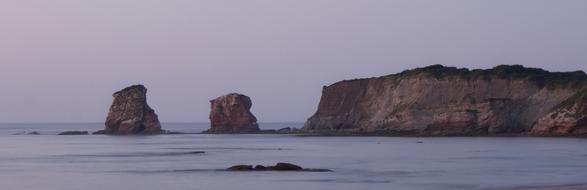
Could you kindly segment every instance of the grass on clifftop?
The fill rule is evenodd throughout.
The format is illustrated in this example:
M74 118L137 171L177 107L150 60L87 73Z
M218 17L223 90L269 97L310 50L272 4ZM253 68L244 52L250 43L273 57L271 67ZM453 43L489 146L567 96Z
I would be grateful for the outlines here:
M551 72L537 68L529 68L519 65L503 65L497 66L491 69L479 69L471 70L464 68L448 67L441 65L433 65L431 66L404 71L400 73L386 76L386 78L400 78L412 76L423 75L432 76L436 78L444 78L457 76L469 80L489 80L493 78L508 79L527 79L542 87L546 86L551 87L565 86L570 87L581 87L587 84L587 75L584 71L564 72Z

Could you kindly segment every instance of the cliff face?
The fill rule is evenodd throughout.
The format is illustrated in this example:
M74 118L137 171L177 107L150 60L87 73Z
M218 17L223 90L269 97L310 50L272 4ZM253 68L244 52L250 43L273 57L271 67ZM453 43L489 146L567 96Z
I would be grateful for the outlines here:
M146 97L147 89L141 85L134 86L131 86L113 94L114 100L112 104L105 124L106 126L104 133L107 134L119 134L123 135L128 134L159 134L163 132L158 117L155 112L147 103Z
M536 135L582 135L587 134L585 127L585 103L574 101L587 85L587 75L582 72L556 73L519 66L500 66L486 70L470 70L437 65L428 67L405 71L401 73L377 78L343 81L324 88L322 97L316 114L307 120L304 129L309 132L334 132L358 134L448 136L492 135L506 133L524 133L531 132ZM572 106L560 106L567 103Z
M211 103L211 113L210 111L211 128L206 132L211 133L243 133L260 131L258 126L256 117L250 112L252 105L252 101L248 96L232 93L210 101Z
M531 133L534 135L543 136L578 136L587 135L587 87L563 102L551 112L538 120L532 129Z

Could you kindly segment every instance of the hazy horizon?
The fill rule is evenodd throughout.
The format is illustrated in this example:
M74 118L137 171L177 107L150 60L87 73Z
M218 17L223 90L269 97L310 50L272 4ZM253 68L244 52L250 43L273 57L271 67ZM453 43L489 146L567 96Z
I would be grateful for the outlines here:
M251 96L253 103L253 112L261 122L303 122L316 111L322 87L341 80L388 75L408 69L436 64L474 69L506 64L517 64L553 71L566 71L587 70L587 11L587 0L522 0L516 1L502 0L480 1L458 0L437 1L433 0L416 1L406 0L372 1L328 0L291 0L277 1L261 0L239 1L205 0L200 1L180 0L157 1L153 0L105 0L99 1L77 0L0 1L0 85L3 93L0 102L0 123L52 123L103 122L112 101L111 93L133 84L144 84L148 89L148 102L156 111L162 122L208 122L209 100L228 93L236 92Z

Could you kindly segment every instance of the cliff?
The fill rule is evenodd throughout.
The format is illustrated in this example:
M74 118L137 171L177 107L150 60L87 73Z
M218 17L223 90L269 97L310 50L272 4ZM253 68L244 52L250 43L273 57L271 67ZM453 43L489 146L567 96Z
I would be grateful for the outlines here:
M396 74L375 78L343 81L323 88L323 94L317 111L306 123L303 129L308 132L354 134L435 136L466 136L512 134L527 134L545 136L578 136L587 134L586 118L587 76L584 72L550 72L540 69L523 67L518 65L508 66L503 65L484 70L472 70L435 65L427 67L409 70Z
M258 126L256 117L251 112L252 102L249 97L241 94L232 93L224 96L222 96L210 101L211 105L210 119L211 123L211 127L206 133L242 133L259 132L260 130Z
M148 105L146 96L147 90L143 85L135 85L124 89L113 94L114 99L109 111L105 125L105 130L100 133L106 134L115 134L119 135L136 134L158 134L163 133L158 117L154 110Z

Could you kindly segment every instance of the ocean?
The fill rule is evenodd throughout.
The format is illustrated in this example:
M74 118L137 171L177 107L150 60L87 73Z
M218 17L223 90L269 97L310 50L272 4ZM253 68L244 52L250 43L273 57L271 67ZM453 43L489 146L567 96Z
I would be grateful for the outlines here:
M292 135L223 135L201 134L143 136L109 136L99 135L77 136L59 136L54 134L68 130L81 130L96 131L103 128L103 124L0 124L0 190L134 190L228 190L232 189L247 190L470 190L489 190L525 186L539 186L587 183L587 139L575 138L482 137L409 138L389 137L304 137ZM221 170L237 164L261 165L271 165L278 162L290 162L307 168L330 169L334 172L229 172ZM208 123L167 123L162 126L168 130L184 132L199 132L208 128ZM276 129L286 127L300 127L302 123L261 123L261 129ZM42 135L13 135L19 133L37 131ZM205 154L195 154L202 150Z

